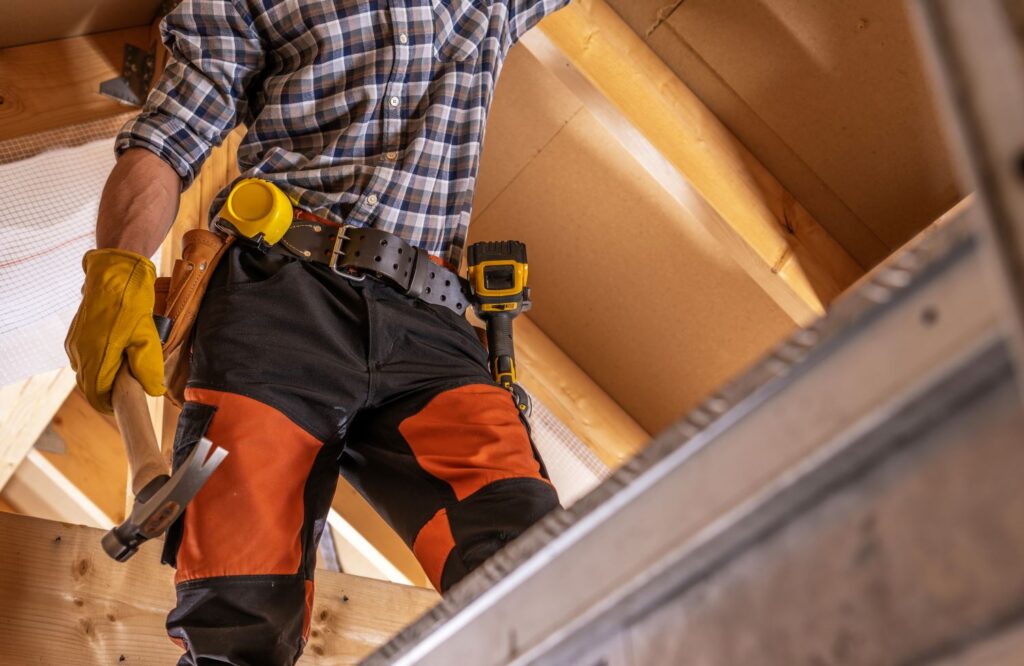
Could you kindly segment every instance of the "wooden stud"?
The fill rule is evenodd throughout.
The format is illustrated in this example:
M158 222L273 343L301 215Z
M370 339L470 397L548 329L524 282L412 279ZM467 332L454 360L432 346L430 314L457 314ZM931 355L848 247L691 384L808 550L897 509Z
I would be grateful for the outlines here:
M858 265L603 0L578 0L541 23L541 31L524 35L524 43L580 96L591 111L621 138L626 148L726 247L733 258L797 323L806 324L823 313L830 302L863 273Z
M146 544L128 563L116 563L100 549L101 531L0 512L0 600L0 638L5 659L12 663L80 664L84 665L173 663L182 651L167 639L164 628L167 611L174 605L172 570L159 563L160 543ZM354 664L438 601L436 592L322 571L318 572L310 638L299 664Z

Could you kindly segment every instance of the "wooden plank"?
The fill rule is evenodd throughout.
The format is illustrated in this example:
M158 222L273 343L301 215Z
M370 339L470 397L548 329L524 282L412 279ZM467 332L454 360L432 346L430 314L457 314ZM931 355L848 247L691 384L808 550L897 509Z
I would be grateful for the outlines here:
M649 442L651 436L611 398L526 316L516 318L514 333L520 380L523 386L540 401L599 457L610 468L616 468L633 456Z
M127 461L123 445L116 426L112 419L97 412L90 406L81 392L76 389L72 391L51 422L51 428L64 442L64 452L42 451L42 455L73 484L115 522L120 522L124 516L124 492L127 482Z
M625 146L663 183L666 163L685 180L685 188L674 184L669 191L683 206L690 207L739 264L797 323L806 324L824 312L828 304L863 272L860 267L697 98L603 0L579 0L541 23L542 35L524 37L524 43L555 70L571 88L581 92L585 104L614 130L634 127L643 142L636 142L628 131ZM555 62L537 38L546 37L573 66ZM598 91L607 105L580 87L581 79Z
M74 374L68 367L35 376L21 382L0 387L0 488L1 490L45 428L74 385Z
M99 83L120 75L124 46L127 42L143 48L149 45L149 26L134 28L0 50L0 140L77 124L117 115L126 111L124 106L98 93Z
M5 663L36 663L96 665L172 663L182 652L164 636L164 619L173 602L172 569L159 564L159 544L149 544L125 564L116 563L101 551L99 530L0 513L0 600L0 633ZM352 664L437 602L438 596L430 591L322 571L318 573L310 641L300 664Z
M29 516L104 529L109 529L114 521L38 451L31 450L9 481L5 489L5 497L20 513Z

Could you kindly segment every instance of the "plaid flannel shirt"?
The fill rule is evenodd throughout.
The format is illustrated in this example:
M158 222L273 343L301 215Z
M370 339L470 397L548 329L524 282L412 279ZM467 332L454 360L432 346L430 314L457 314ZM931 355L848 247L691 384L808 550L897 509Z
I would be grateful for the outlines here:
M340 223L381 228L457 265L465 242L488 109L506 53L519 37L548 14L568 4L568 0L186 0L164 19L161 35L171 54L166 68L140 115L121 130L115 146L119 154L130 147L146 147L171 164L188 188L211 151L238 124L249 128L237 154L243 178L256 176L275 182L308 210ZM211 215L222 205L227 189L215 199Z

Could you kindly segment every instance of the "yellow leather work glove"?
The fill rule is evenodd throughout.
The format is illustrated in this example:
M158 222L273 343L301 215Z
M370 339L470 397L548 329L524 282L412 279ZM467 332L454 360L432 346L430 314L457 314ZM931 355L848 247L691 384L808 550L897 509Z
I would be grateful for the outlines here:
M130 370L149 395L158 396L165 392L163 358L160 339L153 320L155 268L151 260L132 252L116 249L101 249L88 252L82 260L86 275L82 302L69 330L65 347L79 386L93 407L104 413L112 413L111 392L114 378L126 355Z

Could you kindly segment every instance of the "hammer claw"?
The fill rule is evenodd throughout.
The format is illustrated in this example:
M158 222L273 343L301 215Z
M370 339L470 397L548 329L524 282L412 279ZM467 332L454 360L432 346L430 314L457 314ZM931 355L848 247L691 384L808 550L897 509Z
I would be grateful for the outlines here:
M228 454L227 450L214 446L210 440L202 437L179 468L170 477L164 476L157 477L140 492L127 520L107 533L103 539L103 545L108 554L119 561L124 561L133 555L142 543L163 533L181 514L189 503Z

